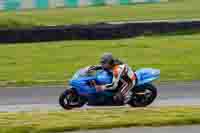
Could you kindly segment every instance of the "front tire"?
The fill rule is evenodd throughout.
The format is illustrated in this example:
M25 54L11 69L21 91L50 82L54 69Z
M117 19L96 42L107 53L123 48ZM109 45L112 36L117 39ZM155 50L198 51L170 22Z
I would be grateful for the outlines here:
M82 107L85 103L83 99L77 94L75 90L71 89L68 89L66 90L62 93L61 94L59 98L59 103L61 107L67 110L73 109L74 108L78 108Z
M150 84L146 84L138 87L135 87L133 90L133 94L131 99L128 104L133 107L145 107L149 105L154 101L157 96L157 89L154 85Z

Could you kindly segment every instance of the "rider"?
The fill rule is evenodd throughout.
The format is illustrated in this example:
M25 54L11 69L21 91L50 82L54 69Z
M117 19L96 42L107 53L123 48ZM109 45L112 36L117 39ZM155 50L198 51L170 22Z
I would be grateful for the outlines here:
M112 83L104 85L96 85L94 82L94 85L97 90L97 91L112 90L117 90L117 92L115 96L114 97L114 101L117 101L123 104L124 103L126 103L129 99L130 94L130 90L134 87L136 79L135 73L132 70L127 64L125 64L119 60L118 59L114 59L111 53L104 53L100 61L101 65L94 66L90 66L88 69L88 72L91 72L100 69L104 69L112 72L113 74L113 78Z

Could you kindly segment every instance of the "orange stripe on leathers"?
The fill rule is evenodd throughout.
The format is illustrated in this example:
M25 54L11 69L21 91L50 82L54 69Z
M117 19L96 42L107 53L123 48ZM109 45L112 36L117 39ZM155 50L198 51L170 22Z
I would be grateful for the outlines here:
M113 75L117 78L119 74L119 65L115 65L117 66L114 66L113 71Z
M136 80L136 77L134 73L131 78L131 80Z

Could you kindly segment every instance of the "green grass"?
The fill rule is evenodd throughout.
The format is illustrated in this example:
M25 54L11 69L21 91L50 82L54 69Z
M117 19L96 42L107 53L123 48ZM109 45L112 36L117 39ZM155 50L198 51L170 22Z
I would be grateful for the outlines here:
M197 34L185 35L169 35L142 37L118 40L90 41L63 41L59 42L37 43L29 43L13 45L0 45L0 82L1 86L14 84L20 85L43 84L64 84L64 81L70 78L77 69L90 65L98 64L99 57L105 52L112 52L116 56L128 63L132 68L136 69L144 67L149 67L161 69L161 77L160 81L185 81L200 80L200 64L199 60L200 54L199 50L200 48L200 34L196 33Z
M100 22L109 21L120 21L143 20L148 20L171 19L183 19L200 18L200 7L199 9L200 1L198 0L171 0L166 3L140 4L128 6L117 6L97 7L79 8L57 9L30 11L22 11L14 12L16 11L6 12L0 12L0 27L27 27L39 25L54 25L73 24L77 24L83 23L83 24Z
M98 109L80 110L71 111L41 112L31 112L9 113L0 113L0 132L5 133L28 133L26 132L35 133L46 133L70 131L88 129L103 129L124 127L139 126L156 126L179 125L183 125L200 124L200 107L163 107L159 108L155 107L153 108L144 108L136 109L120 108L122 109L116 108L111 110L109 109Z

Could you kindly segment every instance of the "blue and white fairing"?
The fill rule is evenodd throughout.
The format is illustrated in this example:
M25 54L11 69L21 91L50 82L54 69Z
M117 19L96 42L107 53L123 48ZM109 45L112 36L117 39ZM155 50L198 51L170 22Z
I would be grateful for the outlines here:
M159 79L160 75L160 70L158 69L147 68L143 68L138 70L135 72L137 78L137 82L136 86L138 86L148 83L150 83L155 80Z
M84 95L97 93L95 88L90 86L89 83L89 82L94 81L99 85L103 85L112 83L112 80L113 76L111 72L106 71L102 70L98 71L94 74L90 74L86 73L84 69L82 69L80 70L74 74L73 78L71 79L69 83L72 87L73 89L74 87L79 94L83 94Z
M72 79L71 79L69 83L72 88L75 88L78 93L84 95L92 94L97 93L95 88L89 85L89 82L93 80L99 85L109 84L112 83L113 76L112 73L104 70L99 71L92 75L86 73L84 69L82 69L75 73L75 74ZM160 76L160 70L156 69L148 68L142 68L144 69L140 69L135 72L137 78L137 82L136 86L139 86L147 83L151 83L153 81L159 78Z
M103 70L100 70L98 71L94 74L88 74L85 69L82 69L80 70L74 74L73 79L72 77L71 82L77 80L81 80L81 81L85 80L83 81L95 80L98 85L101 85L108 84L112 83L112 79L113 77L112 72L107 71Z

